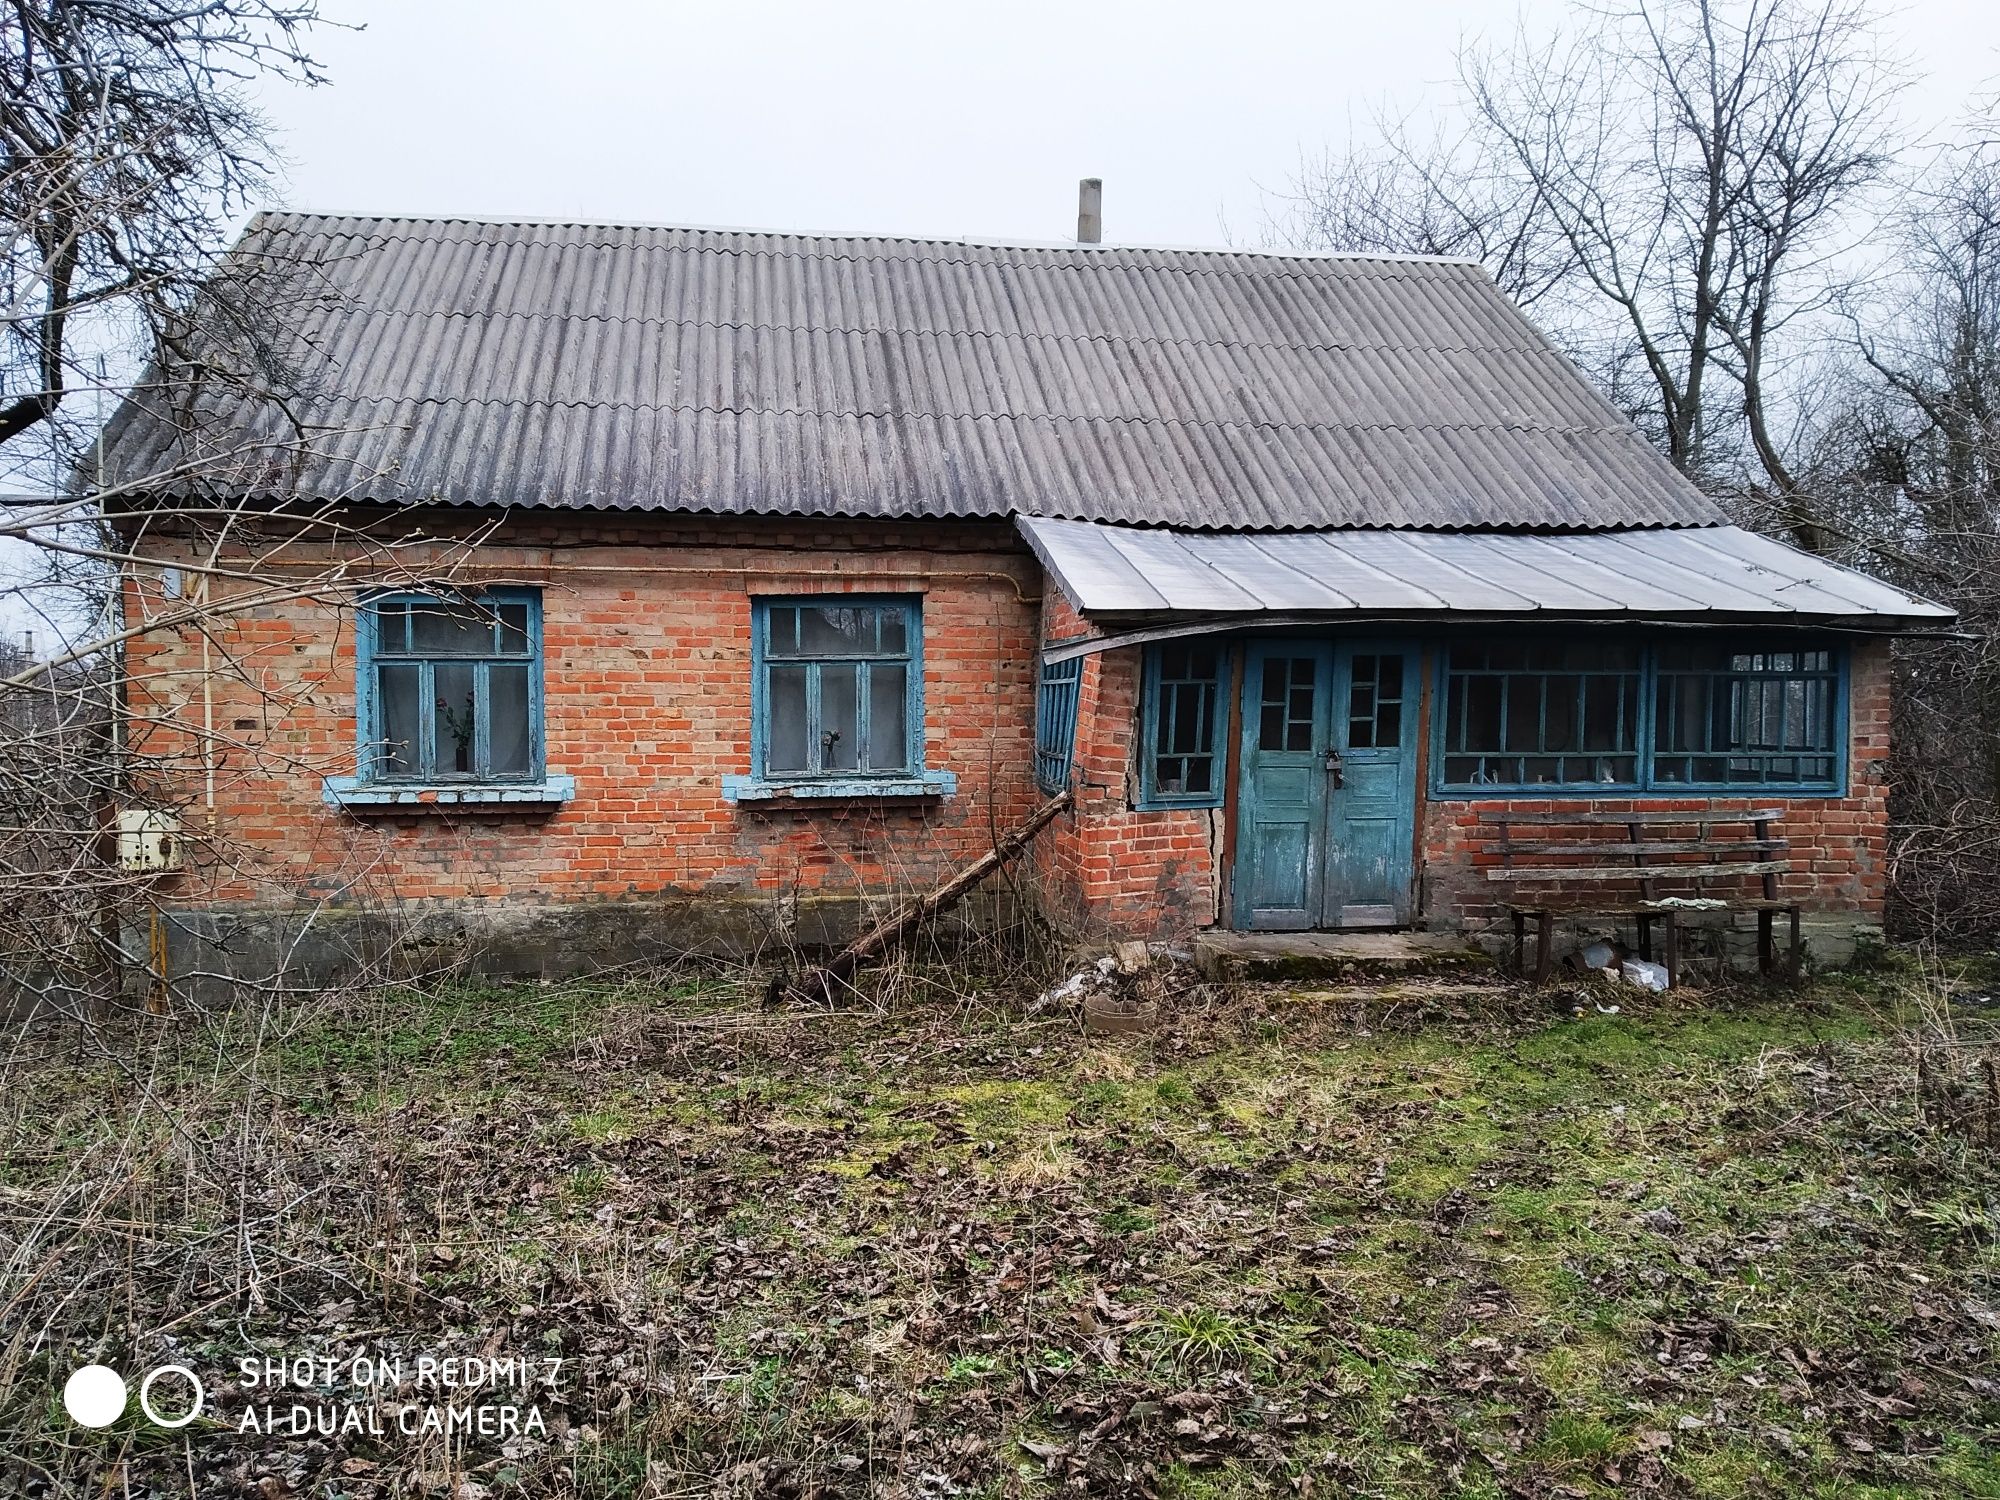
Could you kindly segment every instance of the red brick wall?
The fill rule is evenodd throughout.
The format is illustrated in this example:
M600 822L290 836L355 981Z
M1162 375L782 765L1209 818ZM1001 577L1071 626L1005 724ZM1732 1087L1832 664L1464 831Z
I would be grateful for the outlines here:
M320 777L355 769L353 626L342 603L307 598L275 602L219 622L207 651L195 631L150 633L132 643L132 734L140 766L159 764L197 837L214 832L210 857L173 892L186 900L281 905L304 898L417 903L493 898L549 904L672 895L878 894L928 883L975 856L1031 809L1038 643L1092 633L1002 526L859 523L740 523L682 520L516 525L496 533L457 581L531 584L543 588L548 770L577 778L577 799L553 811L351 814L324 805ZM956 795L937 800L772 808L727 803L720 778L749 772L751 599L754 595L842 591L920 594L924 610L927 766L958 775ZM1137 811L1141 647L1122 647L1084 659L1073 775L1077 806L1037 843L1033 865L1051 908L1097 931L1168 937L1224 922L1225 810ZM1796 871L1785 884L1812 906L1879 917L1883 900L1889 676L1887 646L1872 642L1853 653L1851 790L1844 798L1754 798L1783 808ZM1479 874L1496 856L1481 810L1586 804L1436 798L1419 805L1423 920L1443 926L1489 914L1499 888ZM227 747L215 760L211 809L203 761L185 731L206 717ZM152 569L138 569L129 593L134 611L171 611ZM1702 810L1747 804L1748 799L1623 799L1598 805ZM325 565L306 548L287 549L304 577ZM180 554L156 539L148 551L166 561Z
M1090 931L1150 936L1180 934L1217 924L1224 817L1221 809L1136 810L1140 789L1136 748L1143 648L1126 646L1084 658L1072 779L1077 803L1040 854L1045 890ZM1097 634L1051 583L1044 593L1043 638L1062 641Z
M879 893L928 883L974 857L1033 806L1032 755L1039 576L1006 527L684 521L590 529L578 525L514 526L496 534L453 579L538 585L543 591L547 770L576 777L576 799L551 811L442 810L391 815L337 811L322 800L321 777L355 771L355 641L350 609L333 599L280 601L220 621L205 658L197 632L144 635L131 646L133 738L140 766L159 765L196 836L215 835L203 868L177 879L179 899L279 905L305 897L417 903L492 897L551 903L693 893ZM726 802L720 779L751 771L751 596L829 592L911 593L923 599L926 767L955 772L957 792L941 799L764 807ZM224 741L211 809L192 731L206 716ZM171 611L155 569L138 569L128 591L134 610ZM316 573L324 560L293 548L297 577ZM147 553L171 562L181 550L154 540ZM215 583L218 605L240 585Z

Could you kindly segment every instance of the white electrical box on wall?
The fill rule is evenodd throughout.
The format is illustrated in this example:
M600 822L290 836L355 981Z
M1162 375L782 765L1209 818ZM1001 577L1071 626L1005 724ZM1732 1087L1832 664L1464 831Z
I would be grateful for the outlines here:
M135 872L152 872L182 869L182 843L179 821L172 814L147 809L127 809L119 812L116 819L117 858L121 868Z

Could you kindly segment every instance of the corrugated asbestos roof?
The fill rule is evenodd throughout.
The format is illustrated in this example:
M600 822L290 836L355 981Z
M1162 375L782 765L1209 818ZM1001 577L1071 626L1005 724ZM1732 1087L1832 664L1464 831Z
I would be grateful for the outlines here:
M1945 607L1747 531L1729 526L1565 535L1399 532L1353 529L1288 534L1234 535L1133 528L1057 519L1021 518L1017 524L1065 594L1086 615L1127 621L1212 616L1418 616L1441 612L1491 616L1676 619L1816 623L1947 625L1956 617Z
M1720 517L1536 332L1475 265L1451 261L1084 246L1029 247L716 230L266 214L254 222L232 261L286 290L261 297L296 391L288 412L215 385L198 394L142 386L114 418L107 436L107 480L134 485L179 467L202 469L222 491L464 504L850 516L986 517L1021 513L1223 530L1363 527L1584 529L1714 524ZM314 435L300 465L284 451L294 416Z

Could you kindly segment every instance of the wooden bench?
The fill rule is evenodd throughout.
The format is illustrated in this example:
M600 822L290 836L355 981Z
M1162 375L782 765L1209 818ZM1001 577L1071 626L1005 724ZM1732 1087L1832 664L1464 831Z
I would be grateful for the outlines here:
M1651 961L1655 923L1663 929L1663 959L1672 985L1679 982L1681 919L1706 912L1757 912L1759 968L1768 975L1776 966L1774 920L1780 912L1789 915L1788 977L1798 978L1802 957L1799 904L1779 898L1777 877L1790 869L1787 841L1775 833L1782 809L1761 808L1744 811L1544 812L1495 811L1481 820L1498 828L1501 863L1485 871L1490 881L1588 885L1591 894L1510 903L1521 972L1527 973L1527 924L1532 917L1536 931L1535 982L1545 983L1550 972L1554 921L1559 914L1628 917L1636 922L1641 957ZM1674 898L1657 895L1660 882L1692 881L1699 893L1712 881L1758 881L1758 896ZM1614 904L1595 895L1610 884L1637 885L1638 901Z

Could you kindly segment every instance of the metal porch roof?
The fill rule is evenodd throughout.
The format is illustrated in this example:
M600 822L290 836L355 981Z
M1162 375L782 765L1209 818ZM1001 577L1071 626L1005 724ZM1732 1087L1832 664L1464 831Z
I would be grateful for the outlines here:
M1057 584L1082 613L1102 621L1183 620L1205 617L1361 616L1416 617L1450 613L1478 617L1845 623L1877 629L1949 626L1957 616L1948 608L1751 532L1731 526L1559 534L1350 529L1254 534L1152 529L1024 516L1016 523Z

